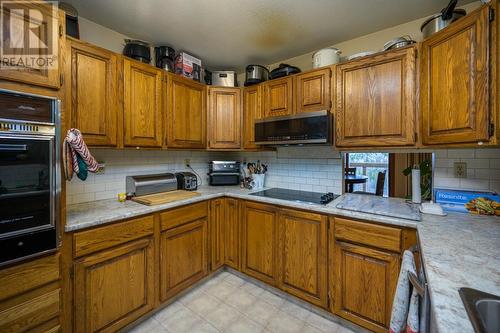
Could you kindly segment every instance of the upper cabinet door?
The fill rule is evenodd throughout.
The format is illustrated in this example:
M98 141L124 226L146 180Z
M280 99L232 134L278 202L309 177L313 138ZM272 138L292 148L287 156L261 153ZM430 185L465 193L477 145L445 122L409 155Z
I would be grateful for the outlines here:
M300 74L296 76L296 112L298 113L328 110L331 108L331 92L330 87L331 71L329 67L311 72Z
M162 72L154 67L134 61L124 59L124 74L123 78L124 90L124 146L151 147L162 147L162 128L163 118L161 98L162 92Z
M168 123L167 138L167 145L170 147L183 148L206 148L206 86L189 79L183 78L174 74L168 74L168 94L167 119Z
M87 145L92 146L117 146L117 117L119 112L117 93L117 58L114 53L73 39L67 39L66 58L66 99L67 111L70 115L71 127L78 128L82 133Z
M415 97L416 93L415 88L416 73L415 68L416 50L413 46L403 49L387 52L338 65L336 72L336 97L336 145L340 147L401 146L413 145L415 141Z
M241 88L224 88L219 87L215 88L209 88L208 132L209 142L208 141L209 148L232 149L237 149L241 148Z
M484 6L427 39L422 44L420 104L422 117L423 144L439 144L462 143L485 141L489 139L489 114L488 110L489 102L488 84L489 20L489 7Z
M269 81L264 84L264 117L271 117L289 115L293 113L293 77L284 77L286 78L277 79Z
M243 91L243 149L256 149L260 147L255 144L255 120L262 118L262 85L256 85L244 88Z
M0 61L0 78L40 86L59 89L61 82L60 69L61 65L60 48L62 38L64 34L65 18L64 13L51 5L40 2L34 2L4 1L0 9L2 32L2 61ZM13 59L5 63L4 59Z

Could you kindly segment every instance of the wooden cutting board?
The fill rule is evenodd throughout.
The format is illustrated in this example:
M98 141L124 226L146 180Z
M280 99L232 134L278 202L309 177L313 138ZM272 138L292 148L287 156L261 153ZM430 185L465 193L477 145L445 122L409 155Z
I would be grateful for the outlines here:
M141 196L137 197L133 197L132 200L139 203L150 206L153 205L157 205L190 198L200 195L200 193L191 191L181 190L174 191L164 192L159 193Z

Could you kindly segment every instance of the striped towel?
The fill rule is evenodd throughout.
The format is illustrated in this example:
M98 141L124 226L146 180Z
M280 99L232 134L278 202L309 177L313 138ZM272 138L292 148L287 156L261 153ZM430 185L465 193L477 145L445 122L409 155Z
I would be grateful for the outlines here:
M78 156L83 160L86 166L88 171L92 172L96 172L99 167L98 163L95 159L91 154L84 141L80 131L77 129L71 128L73 129L68 130L66 137L64 141L64 148L65 152L63 157L65 160L64 164L65 168L66 178L67 180L71 180L73 174L72 170L73 171L78 174L80 173L80 168L78 162Z
M419 297L415 289L413 291L408 276L409 271L416 274L416 270L414 257L411 251L406 250L404 253L399 277L396 291L393 303L389 332L392 333L419 333L419 312Z

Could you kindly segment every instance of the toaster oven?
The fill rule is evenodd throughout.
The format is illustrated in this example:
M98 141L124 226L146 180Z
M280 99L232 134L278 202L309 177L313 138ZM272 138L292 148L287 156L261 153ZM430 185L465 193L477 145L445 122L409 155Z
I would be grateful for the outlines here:
M208 172L209 179L209 185L215 186L230 185L239 185L240 181L240 162L236 161L213 161L209 163L209 174Z

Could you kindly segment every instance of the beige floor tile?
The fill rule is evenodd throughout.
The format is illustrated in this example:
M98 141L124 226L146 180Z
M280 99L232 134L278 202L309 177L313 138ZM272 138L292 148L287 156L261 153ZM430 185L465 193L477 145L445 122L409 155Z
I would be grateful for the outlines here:
M241 285L245 284L245 280L235 275L231 274L225 278L224 281L229 283L238 287L243 286Z
M217 333L221 332L221 331L217 329L208 322L204 320L202 320L191 327L189 331L191 333Z
M240 311L244 311L251 305L256 302L257 298L246 292L237 288L237 289L224 300L225 303L235 307L236 309Z
M220 283L211 287L206 290L206 293L211 295L221 300L224 300L230 295L237 289L237 287L228 283L224 281L221 281Z
M207 313L211 311L219 305L221 301L218 299L208 294L203 294L199 296L199 297L192 300L188 303L185 304L186 307L190 309L197 314L201 316L203 316L207 314Z
M297 333L302 332L302 328L305 326L305 322L298 319L280 311L277 313L275 317L271 319L269 323L266 327L266 329L272 332L279 333Z
M179 299L178 301L185 305L189 303L193 300L198 298L204 295L205 293L204 291L198 288L197 288L193 290L192 290L188 293Z
M337 332L339 328L343 328L342 327L341 325L334 322L314 313L310 313L312 314L306 318L306 323L318 329L323 332L333 333Z
M245 314L247 317L263 326L267 326L267 325L272 318L275 317L279 310L279 309L268 303L264 301L259 299L245 310Z
M264 328L246 317L242 315L233 322L224 332L231 333L259 333L263 332Z
M152 318L150 318L145 321L137 326L133 328L128 332L132 333L168 333L167 329L159 323L159 322Z
M155 314L153 317L160 322L170 317L176 312L184 308L185 309L184 305L178 301L169 305Z
M201 318L192 311L187 308L182 308L173 314L173 315L163 318L160 322L163 326L167 328L169 332L176 333L181 333L190 332L191 327L200 322Z
M302 328L301 333L325 333L308 324L307 324Z
M239 288L242 290L252 295L257 297L261 295L264 291L264 289L250 282L246 282Z
M207 314L204 318L208 321L215 327L220 330L223 330L230 326L234 321L242 315L242 313L238 311L233 307L223 303L221 303L217 307Z
M310 310L289 301L285 301L281 307L280 308L281 311L290 315L298 319L303 321L311 314Z
M268 291L264 290L260 296L259 294L259 298L269 303L274 306L279 308L283 304L285 300L282 298Z

